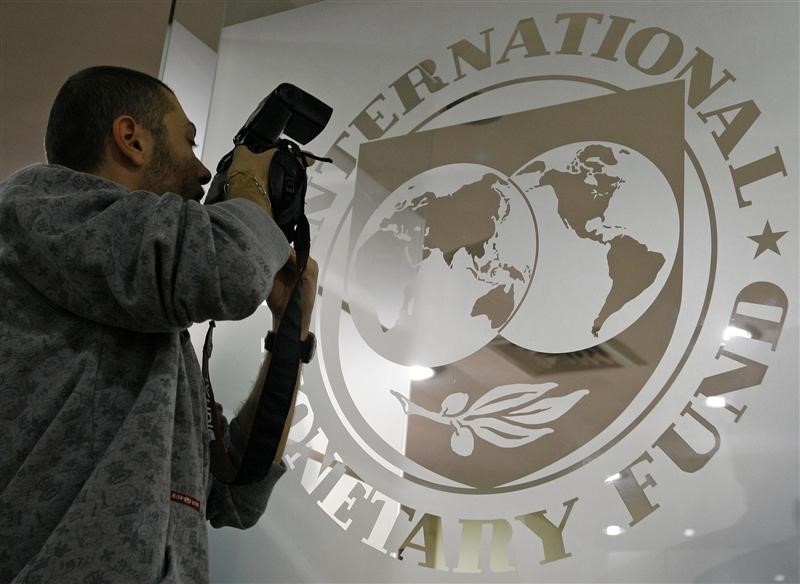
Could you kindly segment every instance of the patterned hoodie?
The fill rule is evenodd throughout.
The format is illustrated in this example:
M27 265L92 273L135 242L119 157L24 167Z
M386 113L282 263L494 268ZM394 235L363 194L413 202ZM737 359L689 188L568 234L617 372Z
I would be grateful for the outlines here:
M263 513L274 483L286 469L274 464L263 481L254 485L227 487L210 476L204 389L199 364L186 328L207 320L240 320L253 313L267 295L274 276L288 258L288 243L275 223L253 203L239 198L206 207L171 193L132 192L111 181L55 165L33 165L0 182L0 528L0 583L81 584L175 582L197 584L208 582L207 519L215 526L252 527ZM235 453L244 449L233 420L226 439Z

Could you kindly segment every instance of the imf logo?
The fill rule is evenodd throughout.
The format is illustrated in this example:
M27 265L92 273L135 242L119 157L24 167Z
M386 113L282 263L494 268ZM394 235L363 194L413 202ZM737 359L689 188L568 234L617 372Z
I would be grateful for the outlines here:
M322 267L315 325L320 341L319 360L306 369L287 464L302 473L301 484L331 519L370 547L393 558L412 558L423 567L460 573L509 572L517 568L510 549L539 544L541 565L573 556L570 530L583 530L581 508L611 509L631 528L660 509L658 476L667 469L694 481L723 443L719 427L746 420L743 389L760 386L779 342L790 303L783 285L752 267L767 258L780 262L781 217L759 203L765 184L781 189L788 173L777 145L754 157L739 155L760 112L754 102L727 94L736 78L700 48L690 53L675 33L618 16L579 13L557 15L567 28L559 46L550 47L535 18L519 19L506 39L491 29L448 46L448 56L420 61L371 101L340 134L327 154L336 162L311 178L309 215L316 223L314 249ZM603 70L637 82L624 85L586 76L587 62L603 62ZM598 47L583 46L586 28L607 26ZM482 528L491 526L490 561L481 563ZM744 342L768 348L757 357ZM424 378L408 377L416 368L426 371ZM748 224L735 217L748 208Z

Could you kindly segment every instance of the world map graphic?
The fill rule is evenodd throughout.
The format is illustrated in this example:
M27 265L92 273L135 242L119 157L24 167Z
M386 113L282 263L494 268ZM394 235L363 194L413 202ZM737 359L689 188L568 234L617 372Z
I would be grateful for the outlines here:
M565 148L536 158L509 177L479 164L451 164L425 171L394 191L376 210L357 241L349 285L354 322L368 343L383 356L398 363L436 365L464 357L509 328L509 340L529 349L549 350L526 341L514 314L539 313L540 318L524 318L526 330L540 321L545 329L558 328L559 313L586 311L571 334L587 346L601 342L606 323L645 291L656 292L654 284L673 260L675 243L648 224L654 210L630 209L656 196L658 211L672 228L676 219L673 202L663 178L649 161L625 148L606 143L567 146L570 158L564 161ZM575 287L587 300L560 304L559 298L569 298ZM639 201L631 197L630 182L639 190ZM620 212L614 198L620 198L627 210ZM642 185L650 185L650 192L641 192ZM586 281L577 286L582 274Z

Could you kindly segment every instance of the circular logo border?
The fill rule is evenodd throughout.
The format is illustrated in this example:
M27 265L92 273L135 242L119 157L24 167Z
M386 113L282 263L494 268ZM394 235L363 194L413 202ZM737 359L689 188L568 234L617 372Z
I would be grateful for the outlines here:
M717 226L711 189L698 159L690 145L684 139L684 151L699 179L708 211L711 236L711 248L708 281L702 307L699 314L697 323L686 347L674 370L660 390L643 410L615 436L593 452L567 467L542 477L523 483L516 481L513 486L502 486L485 491L460 487L450 487L417 477L405 468L375 451L371 444L375 441L384 442L371 426L362 420L367 428L366 432L356 432L351 421L342 418L343 411L331 389L326 387L327 392L331 399L333 408L353 439L362 446L369 456L385 470L391 470L406 480L437 491L456 494L477 495L496 495L523 490L550 482L572 472L598 457L618 443L644 420L668 391L682 370L697 341L709 308L716 272L717 246ZM622 92L627 90L608 82L580 76L564 75L543 75L522 77L491 85L468 94L444 106L414 126L407 134L423 130L425 126L442 114L473 98L504 87L537 81L568 81L597 86L613 92ZM352 200L345 209L332 237L332 243L339 239L343 225L352 212L353 206ZM331 266L330 258L336 245L331 245L322 265ZM323 369L324 357L320 355L319 367L324 379L328 380L329 376ZM338 340L338 324L333 332ZM327 276L323 273L320 279L323 283ZM395 453L400 457L410 461L401 454ZM321 337L326 332L320 329Z

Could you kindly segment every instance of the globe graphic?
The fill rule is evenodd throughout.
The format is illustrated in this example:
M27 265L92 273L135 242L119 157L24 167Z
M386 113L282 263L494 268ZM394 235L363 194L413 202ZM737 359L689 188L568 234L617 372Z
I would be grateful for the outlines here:
M661 171L647 158L632 149L610 142L581 142L561 146L534 158L511 176L532 206L537 221L539 250L536 272L531 288L514 317L501 332L506 339L522 347L540 352L557 353L576 351L600 344L614 337L638 320L656 298L670 273L676 257L680 227L677 204L671 188Z
M531 283L537 256L536 223L529 204L516 185L500 172L480 164L461 163L445 165L428 170L405 182L380 203L357 238L348 271L346 292L353 321L360 335L372 349L385 358L399 364L435 367L466 357L488 343L506 325L523 302Z

